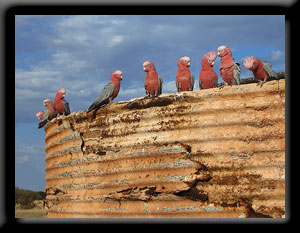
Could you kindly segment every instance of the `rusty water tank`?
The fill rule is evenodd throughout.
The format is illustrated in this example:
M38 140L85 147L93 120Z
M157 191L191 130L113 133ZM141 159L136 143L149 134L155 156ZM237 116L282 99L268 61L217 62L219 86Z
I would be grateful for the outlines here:
M45 127L46 157L46 184L48 218L174 218L235 218L262 217L285 218L285 80L266 82L262 88L253 84L169 94L163 94L156 98L139 98L128 101L114 103L95 112L80 111L54 119Z

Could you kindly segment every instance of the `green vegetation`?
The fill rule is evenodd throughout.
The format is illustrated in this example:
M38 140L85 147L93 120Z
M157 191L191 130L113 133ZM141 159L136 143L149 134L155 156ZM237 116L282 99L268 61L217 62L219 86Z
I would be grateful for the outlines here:
M35 207L36 207L37 203L40 203L35 201L41 200L41 201L45 200L46 194L45 192L37 192L29 190L25 190L17 187L15 187L15 207L18 207L22 209L31 209Z

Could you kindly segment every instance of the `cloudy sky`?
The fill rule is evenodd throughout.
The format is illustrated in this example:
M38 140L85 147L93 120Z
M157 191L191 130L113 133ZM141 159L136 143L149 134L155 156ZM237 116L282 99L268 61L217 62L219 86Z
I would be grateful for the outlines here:
M142 63L147 60L152 60L163 79L163 93L171 93L176 91L175 80L178 58L188 55L191 59L191 70L196 78L195 90L199 90L198 77L201 67L202 56L209 51L215 50L222 45L226 45L232 49L233 57L242 64L243 57L254 56L270 62L276 72L285 71L285 17L281 15L252 15L248 16L230 15L169 15L165 16L137 15L66 15L52 16L36 15L17 15L15 21L15 146L16 186L23 188L40 191L44 189L45 183L45 130L37 128L38 122L34 113L44 109L43 100L47 98L54 99L56 91L63 86L67 90L66 99L70 105L71 112L86 110L97 97L109 80L111 73L117 69L123 70L123 79L118 97L113 102L128 100L145 95L144 86L145 73L142 67ZM242 66L241 79L254 76ZM219 77L219 82L222 82L218 70L221 60L217 58L214 68Z

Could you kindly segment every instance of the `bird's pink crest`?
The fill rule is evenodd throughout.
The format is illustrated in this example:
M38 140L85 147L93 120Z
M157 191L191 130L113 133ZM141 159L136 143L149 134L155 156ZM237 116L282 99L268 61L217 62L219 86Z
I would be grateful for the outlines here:
M219 46L218 48L218 52L221 52L219 51L224 50L228 47L226 46L222 45L224 46Z
M178 60L183 60L189 62L192 60L188 57L186 56L184 56L182 57Z
M210 52L203 56L205 57L206 57L206 58L211 60L211 62L216 60L217 56L217 52L213 51Z
M121 70L116 70L112 73L111 78L117 78L118 80L122 80L123 76L123 74Z
M144 62L143 65L144 70L147 72L151 70L155 70L155 68L154 63L148 60Z
M148 66L146 65L152 64L152 62L148 60L143 63L143 67Z
M116 74L120 76L123 74L121 70L116 70L112 73L115 74Z
M66 94L66 92L65 88L60 88L57 92L62 94Z
M243 62L244 65L246 69L250 69L253 68L254 63L256 59L254 56L250 56L252 57L245 58Z
M180 58L179 58L177 62L178 67L189 67L190 65L191 59L189 57L185 56L184 56Z

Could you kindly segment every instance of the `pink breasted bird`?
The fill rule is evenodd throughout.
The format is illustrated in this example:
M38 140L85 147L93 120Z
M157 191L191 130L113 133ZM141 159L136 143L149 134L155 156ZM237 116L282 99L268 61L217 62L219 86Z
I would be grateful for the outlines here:
M49 99L45 99L43 102L43 103L46 107L46 110L42 113L42 117L41 118L41 114L36 113L36 116L39 115L41 122L39 124L38 128L42 128L47 122L53 119L57 116L57 113L51 100ZM41 113L40 111L39 113Z
M266 82L268 77L277 79L278 81L278 78L275 72L272 68L272 67L269 63L261 61L261 60L253 56L244 59L243 63L245 68L253 72L253 73L255 77L258 81L258 84L256 85L260 85L261 88L265 82Z
M214 64L215 59L216 61L217 56L217 52L213 51L211 51L203 56L201 64L203 65L199 74L199 85L200 89L205 89L217 87L218 81L218 77L216 73L213 68Z
M102 106L108 104L110 104L114 98L118 95L120 88L120 81L122 80L123 76L123 74L121 70L116 70L111 74L110 81L105 87L98 97L92 104L88 109L87 113L88 112L99 109Z
M224 85L239 85L240 83L240 75L241 71L240 64L234 60L233 56L232 58L232 53L230 48L226 46L222 46L218 47L218 55L221 57L220 74L225 84L221 87L224 87Z
M190 64L191 61L189 57L185 56L179 58L177 62L178 72L177 70L176 77L176 84L177 90L178 92L185 91L193 91L194 85L195 80L193 75L191 71L189 70Z
M66 92L65 88L61 88L57 91L54 102L54 107L56 111L57 111L59 115L65 115L65 116L70 114L70 111L69 104L64 98L66 94Z
M157 73L154 65L153 62L152 62L148 60L143 63L143 68L145 72L147 72L144 83L146 95L150 97L154 97L160 95L162 92L162 76Z

